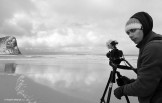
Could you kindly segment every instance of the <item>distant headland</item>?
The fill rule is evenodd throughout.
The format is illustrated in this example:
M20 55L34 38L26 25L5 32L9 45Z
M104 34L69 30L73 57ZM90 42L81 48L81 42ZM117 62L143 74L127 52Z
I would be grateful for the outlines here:
M0 55L21 55L21 53L18 47L16 38L12 36L4 36L6 37L1 37L0 40Z

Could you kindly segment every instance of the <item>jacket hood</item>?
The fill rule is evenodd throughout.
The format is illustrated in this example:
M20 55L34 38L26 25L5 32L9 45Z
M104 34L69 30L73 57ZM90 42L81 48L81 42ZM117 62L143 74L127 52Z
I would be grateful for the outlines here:
M144 38L151 30L152 32L153 26L153 19L152 18L148 13L144 12L138 12L134 14L131 18L135 18L139 20L142 25L144 34Z

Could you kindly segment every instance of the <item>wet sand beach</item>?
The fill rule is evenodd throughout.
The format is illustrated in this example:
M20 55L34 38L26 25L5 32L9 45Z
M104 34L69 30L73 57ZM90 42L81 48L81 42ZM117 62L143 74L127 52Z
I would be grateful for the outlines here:
M0 71L0 103L99 103L104 91L110 72L113 69L108 65L108 60L105 56L99 55L56 55L48 56L50 55L42 56L31 56L1 56ZM117 100L114 96L112 91L111 102L118 103L124 103L127 101L123 97L122 100ZM131 71L119 70L121 73L131 77L135 77L135 74ZM128 59L134 66L136 62L136 57L128 57ZM131 97L130 98L131 103L136 103L138 98ZM113 87L113 88L117 88L116 82Z

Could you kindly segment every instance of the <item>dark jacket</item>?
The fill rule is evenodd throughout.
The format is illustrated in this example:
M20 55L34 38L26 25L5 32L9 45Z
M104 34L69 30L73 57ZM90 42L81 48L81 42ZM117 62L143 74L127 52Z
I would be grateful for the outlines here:
M129 96L138 96L139 102L142 103L162 103L162 36L155 33L151 31L147 35L137 46L139 49L139 55L137 65L137 78L135 82L125 85L124 88L123 93Z

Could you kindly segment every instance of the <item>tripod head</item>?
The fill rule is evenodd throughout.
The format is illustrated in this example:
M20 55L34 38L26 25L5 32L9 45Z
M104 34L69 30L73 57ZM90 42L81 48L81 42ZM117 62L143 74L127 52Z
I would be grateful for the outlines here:
M108 49L112 49L105 55L109 58L109 65L113 67L113 69L117 69L118 68L123 69L136 71L134 72L137 73L136 69L132 68L134 67L130 65L128 61L125 60L122 50L117 49L116 44L117 46L118 42L114 40L109 40L106 44L106 47L107 45ZM120 64L122 61L126 62L129 66L120 65Z

